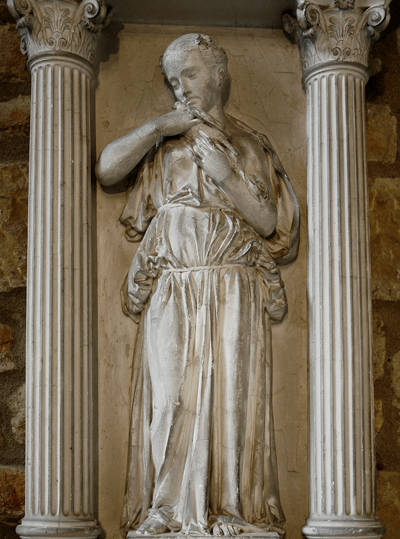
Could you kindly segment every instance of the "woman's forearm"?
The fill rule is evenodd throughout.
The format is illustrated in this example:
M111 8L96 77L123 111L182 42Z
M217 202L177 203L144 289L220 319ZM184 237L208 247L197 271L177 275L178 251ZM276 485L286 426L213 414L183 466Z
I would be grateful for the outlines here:
M96 166L96 176L98 180L102 185L109 186L118 182L127 176L134 168L144 156L162 136L154 124L154 121L150 121L123 137L109 144L101 153Z
M261 236L265 238L269 236L274 232L277 222L277 209L275 201L271 198L271 194L260 180L257 181L262 185L258 186L254 181L254 176L235 171L235 172L227 181L220 183L220 187L222 188L233 203L240 216Z
M144 124L130 133L111 143L102 151L96 165L96 176L98 180L102 185L109 186L117 183L128 175L146 154L162 137L178 135L189 129L199 122L188 111L176 110L149 121Z

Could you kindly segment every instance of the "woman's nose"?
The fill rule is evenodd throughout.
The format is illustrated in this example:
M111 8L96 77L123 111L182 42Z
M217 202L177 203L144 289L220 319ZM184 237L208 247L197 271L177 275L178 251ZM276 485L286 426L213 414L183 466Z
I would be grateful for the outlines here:
M180 84L180 90L183 96L186 97L187 97L188 93L190 93L190 91L188 85L184 82L186 81L181 81Z

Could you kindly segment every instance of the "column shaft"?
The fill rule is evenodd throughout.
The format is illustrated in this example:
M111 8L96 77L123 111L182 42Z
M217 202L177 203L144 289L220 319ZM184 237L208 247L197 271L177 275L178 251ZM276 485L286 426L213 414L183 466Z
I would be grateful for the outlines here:
M302 533L308 538L380 538L385 531L376 515L375 486L375 462L372 370L372 348L368 203L365 131L365 85L368 79L367 62L371 42L377 39L389 22L389 0L358 2L352 0L298 1L297 20L286 17L285 29L299 45L307 98L308 176L308 250L310 437L310 514Z
M365 70L343 64L340 68L327 68L307 77L305 82L308 104L308 204L309 255L308 260L308 292L310 312L310 517L304 534L314 537L336 537L335 520L341 521L342 533L348 533L342 528L348 526L349 536L380 537L383 531L378 522L375 527L375 464L373 439L371 314L368 205L365 142L364 98L366 77ZM332 527L321 535L312 532L311 527ZM374 530L371 536L371 519ZM369 530L365 536L365 525Z
M40 536L45 528L47 537L61 528L69 529L69 536L82 537L82 527L86 529L84 537L99 534L94 517L93 456L92 436L93 424L92 352L91 247L90 116L91 70L81 61L55 56L31 62L32 88L28 257L27 338L27 420L26 515L18 531L22 537Z
M92 85L96 47L100 30L108 21L108 9L102 0L6 0L9 10L17 21L17 28L21 36L21 49L28 57L32 80L27 289L27 407L26 450L26 513L21 525L16 529L22 538L79 538L96 537L101 531L96 521L95 460L95 413L92 324L91 193L91 129Z

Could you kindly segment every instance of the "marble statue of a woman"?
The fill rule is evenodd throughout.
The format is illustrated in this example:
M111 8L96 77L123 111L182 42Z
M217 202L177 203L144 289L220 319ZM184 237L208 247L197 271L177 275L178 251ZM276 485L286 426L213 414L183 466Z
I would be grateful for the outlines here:
M162 69L177 101L172 111L146 123L104 149L97 164L97 177L103 185L115 184L143 162L121 218L130 239L141 242L123 287L124 311L139 324L134 354L129 455L122 532L154 535L170 532L200 535L233 535L250 532L275 531L282 535L284 518L279 499L271 397L271 322L280 322L287 312L287 303L278 265L290 263L297 256L299 219L297 201L287 175L267 138L223 112L230 84L225 51L206 35L188 33L170 44L162 59Z

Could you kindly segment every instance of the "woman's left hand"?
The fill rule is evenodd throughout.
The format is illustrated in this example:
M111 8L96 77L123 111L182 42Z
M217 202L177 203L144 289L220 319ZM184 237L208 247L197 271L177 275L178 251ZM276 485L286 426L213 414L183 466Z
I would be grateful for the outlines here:
M238 155L236 151L229 142L224 141L224 145L218 141L214 141L202 130L198 128L197 132L192 134L193 142L191 158L204 172L205 174L218 184L221 184L234 174L234 168L236 164L236 160Z

